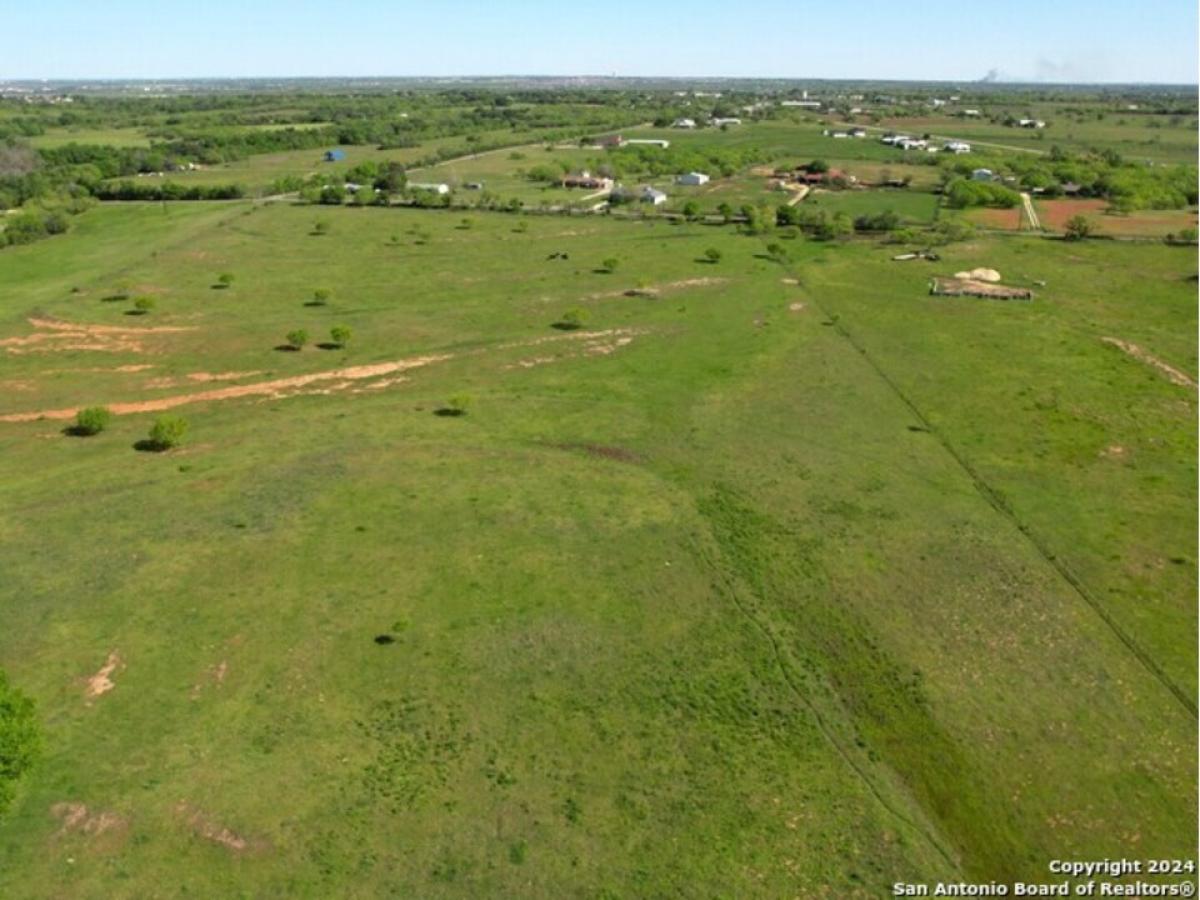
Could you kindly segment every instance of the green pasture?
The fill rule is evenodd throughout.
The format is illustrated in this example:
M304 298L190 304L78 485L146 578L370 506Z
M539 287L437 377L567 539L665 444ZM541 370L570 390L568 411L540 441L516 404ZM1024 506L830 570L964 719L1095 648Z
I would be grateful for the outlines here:
M1044 879L1047 858L1186 857L1195 846L1195 393L1102 339L1127 340L1196 378L1194 253L1170 248L995 237L945 248L941 263L892 263L893 247L788 240L785 265L732 227L496 214L240 203L109 204L85 213L69 234L2 252L0 417L44 411L50 418L0 422L1 667L37 701L47 747L0 826L0 895L7 897L880 897L901 880ZM191 425L183 446L163 454L135 450L157 413L124 407L104 434L71 438L55 410L169 400ZM1029 304L929 296L928 277L978 265L998 268L1008 284L1044 284ZM121 293L157 298L152 313L133 317ZM353 328L345 347L320 349L334 324ZM109 661L112 689L89 696L89 682ZM275 349L299 327L311 335L300 352ZM895 193L917 219L930 195ZM457 394L470 397L466 415L438 415ZM567 310L581 310L583 328L553 328ZM274 384L239 398L201 392ZM811 198L851 205L856 191Z

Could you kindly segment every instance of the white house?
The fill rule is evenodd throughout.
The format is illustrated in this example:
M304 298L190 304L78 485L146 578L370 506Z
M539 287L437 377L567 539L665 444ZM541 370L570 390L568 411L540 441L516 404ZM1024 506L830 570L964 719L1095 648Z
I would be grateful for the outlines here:
M972 108L962 110L962 116L973 117L979 117L981 114L980 110Z
M817 109L821 107L821 102L816 100L785 100L780 102L780 106L784 107Z
M449 194L450 190L449 184L441 183L410 183L408 185L409 190L427 191L441 195Z
M663 149L667 149L671 143L667 140L663 139L628 139L623 142L627 145L650 145L657 146Z
M945 151L957 154L971 153L971 145L966 142L955 140L945 142L943 148Z
M668 199L666 193L649 186L644 186L640 195L642 201L651 203L655 206L664 204Z
M674 121L672 127L684 129L693 129L697 126L695 120L688 118L679 118Z
M1041 120L1027 118L1023 118L1018 121L1019 127L1040 129L1045 127L1046 123Z
M983 168L977 168L972 173L972 179L976 181L992 181L994 178L994 174L991 169Z
M712 117L710 120L710 124L715 127L721 127L741 124L741 119L736 117Z
M676 184L696 186L702 185L710 181L710 176L704 173L692 171L688 173L679 175L676 179Z

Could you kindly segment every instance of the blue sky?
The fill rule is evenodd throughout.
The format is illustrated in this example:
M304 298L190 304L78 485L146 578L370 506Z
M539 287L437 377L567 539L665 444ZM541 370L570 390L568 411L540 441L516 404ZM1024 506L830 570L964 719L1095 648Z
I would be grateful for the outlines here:
M1195 0L992 0L913 0L822 2L799 0L649 0L575 4L540 0L427 0L421 3L378 0L71 0L10 1L3 12L4 50L0 57L0 79L34 78L537 74L583 74L976 80L994 68L1007 80L1195 83L1197 79L1197 6Z

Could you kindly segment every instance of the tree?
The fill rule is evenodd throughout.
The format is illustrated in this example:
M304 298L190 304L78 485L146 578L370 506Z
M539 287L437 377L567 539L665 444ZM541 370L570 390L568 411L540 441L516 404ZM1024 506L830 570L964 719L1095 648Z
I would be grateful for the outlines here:
M312 300L310 301L311 305L318 306L326 305L331 296L330 290L323 288L314 290Z
M4 813L10 805L15 793L15 783L35 762L41 750L41 736L33 701L10 684L5 674L0 670L0 814Z
M611 274L615 271L619 263L618 259L610 257L602 260L602 266L605 271Z
M708 248L704 253L705 258L712 264L716 264L719 263L722 257L722 252L716 248Z
M154 309L156 305L155 297L143 295L135 298L133 302L135 315L143 315L147 314Z
M105 430L111 418L111 413L106 407L100 406L81 408L77 413L73 433L82 436L93 436Z
M218 276L217 282L223 289L227 289L233 284L235 277L232 273L224 272Z
M810 173L819 174L829 172L829 166L827 162L821 159L814 159L806 167Z
M699 204L694 200L689 200L683 205L682 212L685 217L690 220L698 217L700 212Z
M150 448L159 451L164 451L176 446L182 441L188 430L188 421L179 416L165 415L156 419L150 431L148 444Z
M562 330L576 330L584 326L587 320L587 310L577 307L565 311L554 326Z
M1093 227L1090 221L1082 215L1075 215L1066 222L1064 228L1064 239L1071 241L1076 241L1085 239L1093 234Z
M313 228L311 233L314 235L319 236L327 234L329 230L328 222L324 220L318 220L314 222Z
M294 329L286 334L285 338L288 345L293 349L298 351L307 343L309 335L305 329Z
M444 407L437 411L438 413L445 416L453 416L455 417L465 415L472 403L472 399L469 395L460 393L449 397Z
M722 216L723 221L727 224L730 222L734 214L734 210L730 204L726 202L722 202L717 208L718 213Z
M343 347L352 339L352 331L348 326L340 325L338 326L333 326L330 331L331 341L339 347Z

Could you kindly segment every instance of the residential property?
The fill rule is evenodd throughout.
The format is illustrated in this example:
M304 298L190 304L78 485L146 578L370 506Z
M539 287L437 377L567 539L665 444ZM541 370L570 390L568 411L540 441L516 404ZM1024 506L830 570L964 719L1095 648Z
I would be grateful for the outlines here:
M780 102L780 106L785 107L798 108L819 109L822 105L820 101L812 100L785 100Z
M865 129L860 127L851 128L848 133L850 137L858 139L867 138L867 133Z
M710 120L710 124L715 127L720 127L740 125L742 121L740 118L734 117L712 117Z
M955 140L945 142L943 146L943 150L957 154L971 153L971 145L966 142Z
M680 175L676 179L676 183L683 185L699 186L710 182L710 176L704 173L694 171Z
M586 170L574 174L565 175L561 180L561 185L565 188L580 188L592 190L611 190L613 186L613 180L608 177L595 175Z
M441 195L449 194L450 190L449 184L441 183L417 183L409 182L408 189L416 191L426 191Z
M671 143L667 140L663 139L630 139L622 142L617 146L626 145L649 145L661 147L663 149L667 149Z
M340 161L345 159L345 152L341 149L336 148L325 151L324 158L326 162L331 162Z
M1026 128L1041 129L1046 127L1046 123L1041 120L1026 118L1022 118L1017 123L1019 127Z
M981 111L977 109L970 108L962 110L961 115L969 117L977 117L981 116Z
M678 118L673 123L671 127L685 129L693 129L697 126L695 120L690 118Z
M976 181L990 181L994 180L994 174L991 169L983 168L977 168L972 173L972 179Z

